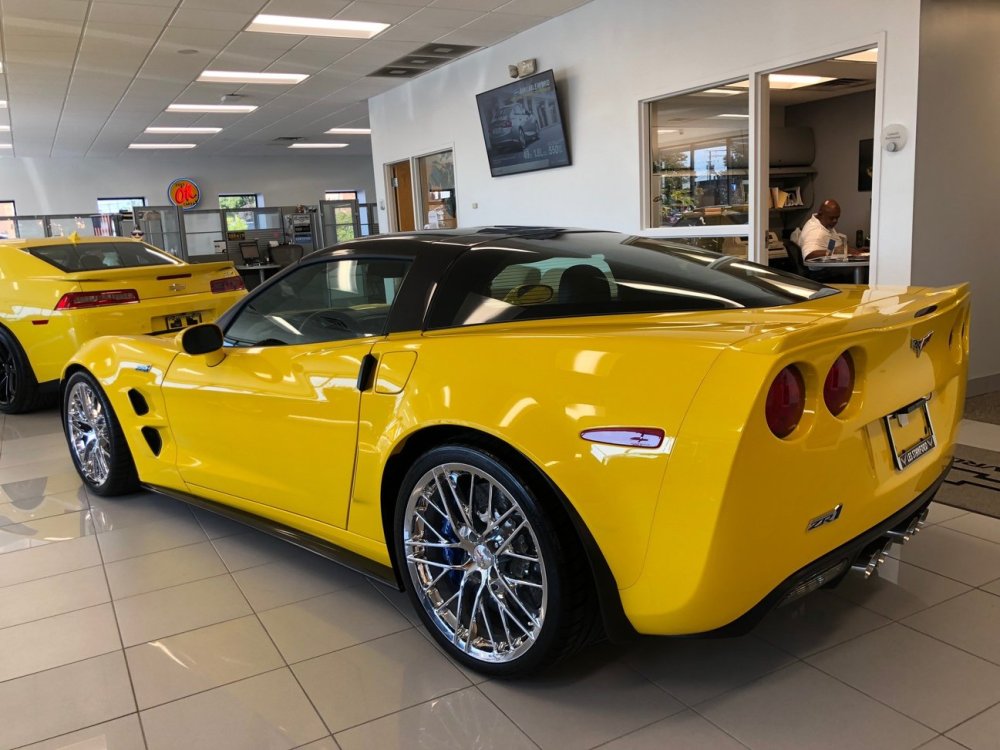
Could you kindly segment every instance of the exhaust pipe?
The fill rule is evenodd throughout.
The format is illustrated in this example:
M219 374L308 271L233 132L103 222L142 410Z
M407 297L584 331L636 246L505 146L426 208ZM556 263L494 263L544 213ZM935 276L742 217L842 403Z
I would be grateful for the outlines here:
M887 531L885 536L874 542L866 548L852 565L850 569L859 572L866 578L870 577L880 565L884 562L889 550L893 544L903 544L909 541L920 529L925 523L929 510L925 508L902 526L902 530L898 528Z

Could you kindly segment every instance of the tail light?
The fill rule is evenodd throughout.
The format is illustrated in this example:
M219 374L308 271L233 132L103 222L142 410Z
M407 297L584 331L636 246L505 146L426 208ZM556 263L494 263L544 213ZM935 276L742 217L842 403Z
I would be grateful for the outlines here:
M137 291L132 289L123 289L119 290L110 290L91 292L76 292L64 294L55 307L56 310L65 310L100 307L114 305L136 303L140 301Z
M829 411L836 417L847 407L853 392L855 377L855 370L853 360L849 352L845 351L837 359L830 368L825 381L823 390L824 400Z
M804 412L805 396L805 387L804 380L800 372L793 364L780 371L772 383L767 395L765 407L765 416L770 429L778 438L785 438L795 430Z
M219 293L245 290L245 284L240 276L233 276L210 281L211 293Z

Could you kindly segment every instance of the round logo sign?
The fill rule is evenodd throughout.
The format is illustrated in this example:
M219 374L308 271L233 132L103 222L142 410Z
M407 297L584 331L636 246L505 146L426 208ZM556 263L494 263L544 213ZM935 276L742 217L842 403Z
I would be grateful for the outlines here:
M196 207L200 201L200 188L191 180L186 178L182 178L173 181L169 186L167 192L169 201L174 205L178 206L184 209L190 209Z

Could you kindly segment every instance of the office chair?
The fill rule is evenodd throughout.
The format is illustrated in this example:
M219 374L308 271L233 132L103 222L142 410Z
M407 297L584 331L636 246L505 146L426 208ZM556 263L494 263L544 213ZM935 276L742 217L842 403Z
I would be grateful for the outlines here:
M301 245L295 244L280 244L270 249L271 259L273 263L283 267L293 264L302 258L304 253L304 249Z

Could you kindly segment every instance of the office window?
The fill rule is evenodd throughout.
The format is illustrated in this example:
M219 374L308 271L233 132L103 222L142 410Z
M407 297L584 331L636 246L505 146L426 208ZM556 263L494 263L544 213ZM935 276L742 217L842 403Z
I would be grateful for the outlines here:
M421 211L419 216L424 222L425 228L453 228L457 226L457 211L453 154L452 149L416 158L416 163L420 182L419 195Z
M324 200L330 201L343 200L360 200L358 196L358 191L326 191L324 195Z
M228 194L219 196L219 207L226 212L226 226L228 231L236 231L256 229L255 212L239 209L249 209L256 208L263 203L257 194Z
M15 221L11 218L6 218L16 216L16 209L14 200L0 200L0 239L15 238L17 234Z
M144 197L114 197L110 198L97 198L97 211L101 214L114 214L124 210L130 210L135 206L146 206L146 201Z
M656 100L648 104L650 191L649 227L687 227L713 225L748 225L749 199L749 88L746 80Z

